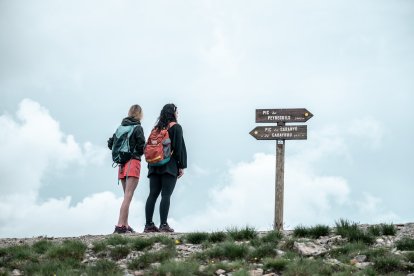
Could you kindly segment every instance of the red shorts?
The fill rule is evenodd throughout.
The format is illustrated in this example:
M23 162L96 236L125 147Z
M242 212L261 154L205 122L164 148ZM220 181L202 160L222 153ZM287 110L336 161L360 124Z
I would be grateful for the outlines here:
M119 166L118 179L123 179L127 177L135 177L139 178L140 176L141 163L140 160L135 159L131 159L131 160L124 164Z

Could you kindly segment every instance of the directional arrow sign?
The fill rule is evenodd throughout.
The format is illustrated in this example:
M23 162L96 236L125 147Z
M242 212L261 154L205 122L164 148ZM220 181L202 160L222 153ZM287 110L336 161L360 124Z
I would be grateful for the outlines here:
M299 108L297 109L256 109L256 123L269 123L286 122L284 123L291 122L305 122L309 120L314 115L304 108Z
M307 125L293 125L291 126L273 126L269 127L261 126L257 127L250 132L250 136L251 135L258 140L307 140Z

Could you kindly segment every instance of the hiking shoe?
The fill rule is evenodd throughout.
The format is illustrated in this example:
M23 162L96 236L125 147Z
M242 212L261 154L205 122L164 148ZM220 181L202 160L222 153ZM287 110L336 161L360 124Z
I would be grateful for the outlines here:
M144 229L144 233L147 233L160 232L158 228L157 228L153 222L150 224L146 224Z
M159 230L161 232L174 232L174 229L171 228L168 224L169 223L164 223L166 224L161 224Z
M130 233L136 233L136 232L132 227L128 226L127 227L127 231L125 232Z
M121 226L115 226L115 229L113 233L116 234L125 234L127 231L127 227L123 225Z

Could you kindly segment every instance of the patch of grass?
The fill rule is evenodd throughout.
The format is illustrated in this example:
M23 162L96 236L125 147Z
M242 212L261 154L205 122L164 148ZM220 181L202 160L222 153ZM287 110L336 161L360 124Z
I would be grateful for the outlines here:
M414 263L414 252L407 252L405 255L405 259L409 262Z
M210 234L208 241L214 243L224 242L227 238L227 234L221 231L217 231L219 232L214 232Z
M104 259L100 259L93 265L89 266L86 270L87 274L90 275L103 275L101 276L108 275L122 275L124 274L117 264L113 261Z
M291 250L295 249L294 248L294 244L296 240L291 238L286 239L283 243L281 243L280 247L281 249L286 251Z
M42 240L35 242L32 246L33 251L39 254L43 254L47 252L50 248L54 246L54 243L50 241L46 240Z
M240 261L236 261L223 263L224 262L215 263L211 263L202 271L201 275L215 275L215 273L218 269L222 269L228 272L232 271L236 271L245 268L245 264L244 260Z
M72 259L58 260L60 259L47 259L40 262L30 262L26 263L22 269L25 273L25 275L79 275L83 267L78 260Z
M308 228L302 225L299 225L295 227L293 232L293 236L298 238L307 237L309 234Z
M160 262L160 263L174 257L175 255L175 251L170 249L164 249L159 251L153 252L147 252L139 257L134 259L130 262L128 264L128 268L132 270L136 270L148 268L152 263Z
M200 244L206 241L208 241L210 236L209 233L203 232L196 232L192 233L189 233L184 236L184 240L189 243L194 244Z
M253 259L257 260L258 259L262 259L266 257L272 257L277 256L277 253L275 249L276 249L274 244L269 243L265 243L261 245L260 245L253 250L250 254L250 258Z
M106 239L106 243L109 245L115 246L120 245L127 245L129 242L131 240L119 234L115 234Z
M257 233L255 229L251 227L247 226L245 228L239 229L235 227L231 228L230 228L227 230L229 237L236 241L248 240L252 240L256 238L257 237Z
M381 235L382 234L382 230L380 226L378 225L372 225L367 228L368 233L369 233L374 236L376 236L376 237Z
M369 247L365 244L361 242L355 242L353 243L349 243L337 248L332 249L329 253L330 255L331 256L335 258L344 263L349 263L350 260L357 255L363 254L361 252L368 249Z
M95 241L91 244L93 245L92 250L96 253L102 252L106 250L107 246L106 242L104 241Z
M243 268L241 269L231 273L232 276L250 276L250 275L249 271Z
M249 252L249 249L247 245L243 244L236 244L232 242L223 242L225 243L218 244L212 248L205 251L205 255L211 259L213 258L222 259L235 260L239 259L243 259L248 256Z
M115 246L115 247L110 249L110 254L111 258L115 260L119 260L126 257L130 252L131 251L129 247L124 245L119 245L121 246Z
M264 260L263 267L266 270L270 270L274 272L280 272L286 269L288 262L288 260L280 258L272 259L269 258Z
M31 247L25 244L23 245L19 245L11 246L6 248L2 248L0 251L0 267L16 268L20 268L25 265L26 262L35 261L36 259L36 253L34 253Z
M383 235L387 235L392 236L396 235L397 230L394 224L390 223L391 224L381 224L381 230Z
M152 239L137 237L138 238L131 239L130 245L133 250L141 251L152 246L154 244L154 240Z
M61 245L57 245L51 248L50 249L47 253L48 257L52 258L53 259L63 260L67 259L82 260L86 249L86 245L79 241L75 240L65 240Z
M155 236L150 238L150 239L153 243L157 243L157 242L162 244L169 248L174 248L175 246L175 240L167 236L159 235Z
M376 258L380 257L384 257L388 255L389 255L389 253L387 249L383 248L370 248L366 250L362 252L361 251L361 255L366 255L368 260L368 261L372 261Z
M178 261L169 261L162 263L158 268L154 268L150 270L149 275L170 276L190 276L195 275L197 274L199 265L195 262L191 262L185 261L182 262Z
M283 275L291 276L308 275L332 275L334 271L332 267L329 265L318 259L317 260L305 259L299 259L296 261L288 263Z
M358 224L344 219L341 219L334 224L336 224L336 228L335 232L339 235L346 238L351 242L362 242L367 244L371 244L374 243L374 237L370 234L365 232L361 229L358 226Z
M414 251L414 239L405 237L401 239L396 242L396 246L398 250L407 251Z
M374 259L374 263L373 266L375 270L381 273L384 273L397 272L404 268L403 267L400 259L395 256L382 256Z
M265 235L261 237L261 240L264 242L275 243L277 244L283 238L283 234L279 231L271 231L265 234Z

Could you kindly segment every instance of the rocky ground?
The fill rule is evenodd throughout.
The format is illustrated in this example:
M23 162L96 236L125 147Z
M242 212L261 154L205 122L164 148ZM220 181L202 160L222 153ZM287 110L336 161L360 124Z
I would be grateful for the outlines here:
M223 232L214 239L212 234L205 233L139 234L88 236L64 238L40 237L18 239L16 238L0 239L0 275L54 275L56 270L57 275L65 274L70 269L69 275L215 275L251 275L255 276L266 275L346 275L350 274L371 275L412 275L414 249L402 250L397 248L398 241L406 239L414 241L414 223L394 225L396 232L392 235L373 235L373 241L365 245L359 242L350 242L351 238L340 235L332 228L328 235L316 237L300 237L293 231L283 231L279 237L273 232L257 232L238 230L234 233ZM85 245L84 249L80 249L79 264L62 266L58 261L64 262L67 255L70 260L76 260L75 249L59 249L60 245L69 245L68 241L80 242ZM367 225L358 225L362 231L367 232L371 226ZM42 266L42 261L56 260L55 263ZM315 271L308 270L313 266ZM89 268L100 267L95 270Z

